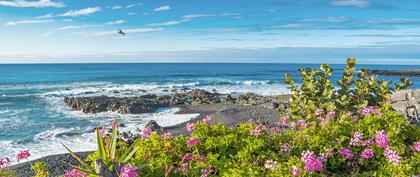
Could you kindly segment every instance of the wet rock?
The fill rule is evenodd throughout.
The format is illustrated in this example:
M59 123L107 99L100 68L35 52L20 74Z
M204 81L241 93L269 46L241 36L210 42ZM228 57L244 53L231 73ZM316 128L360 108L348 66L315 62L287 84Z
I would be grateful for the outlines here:
M150 120L145 126L145 128L147 128L154 132L160 133L163 132L163 127L159 125L156 121L152 120Z
M392 76L415 76L420 77L420 69L414 69L412 70L371 70L370 72L373 74L379 75Z

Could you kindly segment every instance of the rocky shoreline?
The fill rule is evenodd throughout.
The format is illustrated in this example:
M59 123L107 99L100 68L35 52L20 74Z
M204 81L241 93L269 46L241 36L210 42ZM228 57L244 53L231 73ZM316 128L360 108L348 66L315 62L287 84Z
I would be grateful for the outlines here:
M416 69L412 70L371 70L369 71L373 74L387 76L413 76L420 77L420 69Z

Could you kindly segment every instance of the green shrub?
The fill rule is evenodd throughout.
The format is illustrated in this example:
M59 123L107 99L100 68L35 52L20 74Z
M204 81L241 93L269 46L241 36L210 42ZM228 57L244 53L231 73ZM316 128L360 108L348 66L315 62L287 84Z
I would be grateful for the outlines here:
M282 117L278 124L268 125L257 122L248 122L229 128L220 123L210 124L208 119L187 125L187 129L192 133L188 136L178 136L174 138L167 133L161 135L144 130L141 137L135 140L132 146L139 147L133 157L126 162L135 166L147 164L143 169L136 170L139 176L224 176L228 177L245 176L321 176L411 176L420 174L420 128L408 123L403 116L393 110L389 101L390 96L394 91L405 88L411 84L408 79L402 79L402 84L395 84L392 88L388 87L391 82L380 81L365 69L359 73L355 72L355 59L349 59L342 78L338 83L340 88L336 89L329 79L333 72L329 65L322 65L319 70L301 69L303 84L297 86L290 75L286 75L286 83L290 84L292 93L291 104L287 114ZM121 142L115 151L130 149L128 144ZM91 160L100 158L100 150L90 155Z
M33 177L47 177L49 174L49 170L47 168L47 163L43 162L38 162L34 163L31 167L31 168L35 173L36 175Z

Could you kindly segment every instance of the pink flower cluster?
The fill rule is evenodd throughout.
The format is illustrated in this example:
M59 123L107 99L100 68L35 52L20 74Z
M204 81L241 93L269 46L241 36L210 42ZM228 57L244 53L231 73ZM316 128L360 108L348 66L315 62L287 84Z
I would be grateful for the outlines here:
M141 140L142 139L144 139L150 136L152 132L151 131L150 129L146 128L140 133Z
M281 147L280 151L283 152L289 152L291 149L290 145L286 143L284 144L282 144Z
M344 158L348 160L349 160L353 159L353 155L352 151L348 148L344 148L340 151L339 155Z
M195 157L196 156L191 153L187 153L183 155L185 156L182 157L182 160L190 161L194 159Z
M372 139L369 139L365 141L363 145L367 147L369 147L374 143Z
M300 167L294 166L292 166L292 172L293 176L299 176L301 172L299 168Z
M360 157L364 159L369 159L373 157L374 155L374 153L372 149L368 148L366 149L364 149L361 153Z
M296 126L307 127L307 123L305 122L306 121L301 119L296 121Z
M190 137L192 138L188 139L186 143L188 147L191 147L195 145L199 142L199 138L194 137Z
M281 124L283 126L288 126L289 124L289 122L290 116L286 116L282 119Z
M136 168L133 166L129 164L125 165L122 169L121 167L120 173L120 177L136 177L137 175Z
M76 169L71 169L73 170L67 171L64 175L64 177L85 177L89 176L87 174Z
M101 137L105 137L106 135L106 129L104 128L100 128L98 131L99 136Z
M383 154L394 166L396 166L401 162L401 158L397 152L393 150L389 149L391 148L386 148Z
M194 123L190 123L192 122L188 123L187 123L186 127L188 131L189 132L193 132L195 130Z
M28 159L31 155L29 151L29 149L23 149L25 150L20 150L17 154L16 158L18 162L24 159Z
M173 138L172 133L170 132L166 132L163 134L163 138L166 140L169 140Z
M301 159L302 161L305 165L305 167L304 167L307 172L312 172L317 171L321 172L323 169L323 165L321 160L317 158L315 153L312 151L303 151Z
M363 133L358 132L354 132L356 133L353 133L353 137L351 138L350 145L358 146L362 146L363 144L362 140L363 136Z
M371 115L372 113L376 113L376 116L380 117L382 116L382 112L380 111L378 106L368 106L366 107L361 109L360 111L362 115L367 116Z
M318 108L314 113L315 116L319 116L323 114L324 112L324 110L320 108Z
M183 163L181 166L181 167L178 168L178 172L182 173L186 173L189 172L189 168L187 163Z
M271 160L267 160L265 163L264 167L267 169L271 169L272 170L277 168L277 161Z
M416 152L420 152L420 142L414 142L413 147L413 151Z
M375 135L375 141L378 146L382 148L388 148L390 145L388 137L385 131L386 130L380 130L382 131L377 131Z
M214 170L214 169L210 167L206 169L202 169L201 172L201 176L199 177L206 177L215 171Z
M258 137L262 132L267 130L267 126L262 124L259 125L255 128L252 130L251 130L250 134L254 136Z
M212 119L211 118L207 116L207 118L206 116L203 120L202 118L203 123L207 124L208 125L212 124Z
M10 165L11 162L9 158L5 157L6 158L0 158L0 169L4 168Z

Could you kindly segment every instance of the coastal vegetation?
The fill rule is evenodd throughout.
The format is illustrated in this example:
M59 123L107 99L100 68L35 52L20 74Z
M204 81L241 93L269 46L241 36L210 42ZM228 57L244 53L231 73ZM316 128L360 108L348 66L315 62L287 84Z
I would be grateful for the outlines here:
M219 122L213 122L210 116L185 126L190 134L185 136L174 136L169 132L154 132L146 128L132 141L126 142L121 140L117 121L113 122L110 127L96 129L98 149L83 160L69 150L72 155L79 161L80 165L68 164L74 168L63 175L67 177L94 176L119 176L123 177L148 176L261 176L411 176L420 174L420 128L407 120L404 116L393 110L391 96L396 91L406 88L412 84L408 79L402 78L400 84L380 80L365 68L358 72L355 67L357 61L352 58L348 59L342 78L335 86L330 80L333 70L328 64L321 65L319 69L300 69L302 84L297 84L290 74L286 74L284 82L290 86L291 92L290 105L276 124L249 120L234 127L228 127ZM44 170L45 164L34 164L33 169L40 176L48 176L48 170ZM3 169L0 176L7 172L12 174L12 170L7 167L11 160L0 159L0 167ZM18 155L16 160L23 160L30 156L29 151L23 150ZM107 135L108 130L113 133Z

